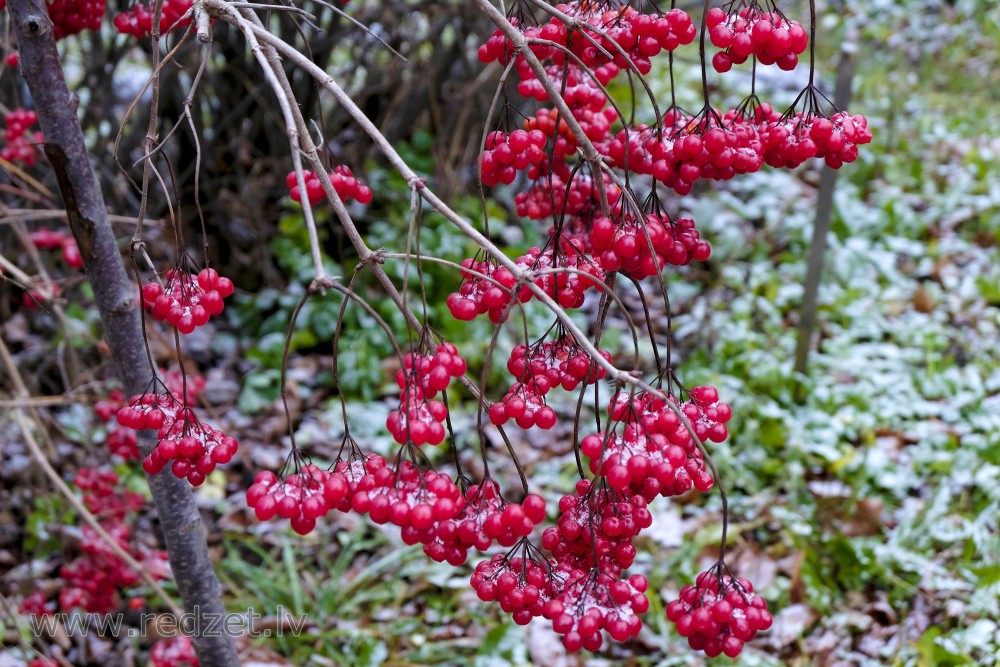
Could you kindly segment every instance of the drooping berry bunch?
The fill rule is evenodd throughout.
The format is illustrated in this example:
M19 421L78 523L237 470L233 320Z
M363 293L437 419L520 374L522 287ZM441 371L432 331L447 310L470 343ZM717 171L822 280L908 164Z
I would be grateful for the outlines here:
M333 508L337 507L343 499L343 495L337 500L339 493L334 482L331 486L331 499L328 501L327 483L330 478L330 473L312 464L308 464L283 478L270 471L262 471L255 476L254 482L247 491L246 499L249 507L253 508L258 519L265 521L277 516L290 520L291 527L299 534L307 534L315 528L317 519L325 515ZM346 484L346 480L340 474L340 479ZM344 496L348 490L344 488Z
M553 562L547 562L538 554L532 551L529 542L524 542L507 554L499 554L477 564L470 582L480 600L486 602L497 601L505 613L509 613L517 624L526 625L534 618L542 616L546 605L553 598L553 583L557 583L552 575ZM523 555L511 555L519 551Z
M581 441L581 451L590 461L590 470L604 478L613 490L639 495L651 502L658 494L667 497L682 494L694 488L703 493L713 488L714 480L706 466L701 452L677 413L682 412L701 441L721 442L729 435L725 425L732 416L728 405L719 401L716 389L707 386L693 388L689 393L692 400L681 405L671 397L671 405L651 394L620 392L614 396L609 407L609 414L615 425L608 432L589 435Z
M345 203L352 199L366 205L372 201L373 194L370 188L355 177L349 167L342 165L337 165L328 175L339 198ZM307 198L310 204L315 206L326 198L320 179L315 173L309 170L304 170L304 176ZM301 203L302 198L296 175L294 171L287 173L285 185L289 188L291 200Z
M107 429L106 443L110 454L121 458L127 461L138 460L140 456L137 444L136 432L130 428L123 427L116 420ZM119 409L126 406L126 399L124 393L119 388L110 392L107 398L97 402L94 406L94 414L101 422L108 423L112 417L117 415Z
M571 335L564 332L553 341L540 340L530 346L523 344L515 346L507 363L507 370L517 380L522 381L543 376L547 378L550 387L561 387L567 391L574 391L581 382L590 385L606 377L606 370L594 362ZM601 356L611 364L613 356L606 350L600 350Z
M168 391L161 394L149 393L133 396L127 405L121 407L117 412L117 421L121 426L136 430L148 429L153 430L159 430L165 426L169 427L185 409L186 404L174 397L173 393Z
M106 0L46 0L47 8L49 16L52 21L54 35L57 40L69 36L77 34L85 30L100 30L102 20L106 10Z
M156 320L164 321L177 328L180 333L188 334L198 327L207 324L211 316L220 314L224 308L224 299L233 293L234 285L230 279L219 275L215 269L205 268L195 276L182 268L170 268L165 275L165 285L154 280L145 284L142 289L143 304Z
M567 650L575 652L583 648L593 651L599 650L603 642L602 630L606 630L615 641L624 641L638 634L642 626L640 615L648 610L649 602L645 594L649 584L644 576L636 574L626 578L613 577L598 568L584 570L564 569L564 582L558 595L544 605L543 610L544 617L551 620L553 629L558 634L563 635L563 643Z
M867 126L867 119L862 115L850 116L847 112L839 111L828 118L820 114L811 112L795 114L778 120L768 125L766 133L762 133L763 155L768 165L779 167L794 168L814 157L823 158L828 166L835 169L858 158L858 146L870 143L872 135Z
M659 274L667 264L682 266L689 264L692 260L701 261L707 260L711 253L711 246L701 238L692 218L680 218L675 221L665 214L649 214L638 216L625 212L614 218L601 217L593 221L590 233L591 246L597 262L607 272L619 271L635 279L639 280Z
M443 402L435 399L428 399L421 388L412 385L401 391L399 408L390 412L386 421L386 426L396 442L403 444L411 442L415 445L439 445L444 441L446 434L445 423L448 413L447 408Z
M592 484L590 480L582 480L576 484L576 493L565 495L560 499L557 525L544 530L541 544L552 553L557 562L578 571L587 571L596 566L609 575L618 576L633 563L636 553L633 541L639 532L652 524L652 516L646 508L647 502L641 497L623 495L601 484Z
M434 527L440 522L454 519L462 510L465 500L458 487L450 477L431 470L423 470L409 460L404 460L396 467L388 465L367 475L359 481L351 502L353 511L368 515L377 524L391 523L404 529L415 531L413 543L433 540Z
M585 254L577 242L573 240L561 239L544 248L531 247L526 253L515 261L520 269L538 273L533 282L565 309L579 308L583 305L586 290L600 287L600 282L605 278L604 271ZM523 302L533 296L531 292L525 290L517 296Z
M544 430L550 429L556 424L557 418L556 412L548 406L544 396L552 388L548 376L543 375L516 382L500 400L489 407L489 418L494 425L501 426L513 419L519 428L526 429L536 426Z
M564 216L589 216L595 212L597 199L596 186L589 175L578 172L571 176L564 163L559 163L551 174L545 174L540 171L533 175L529 172L529 176L538 180L529 188L515 195L515 202L518 215L536 220ZM621 190L605 175L604 180L606 195L612 208L617 204L621 196Z
M191 408L185 408L174 421L165 424L158 430L158 443L149 456L143 460L143 469L150 475L158 474L170 463L172 473L179 478L186 478L194 486L200 486L209 474L214 471L217 465L228 463L239 449L237 440L221 431L199 421Z
M753 639L759 632L769 629L773 619L767 608L766 600L753 592L753 586L748 580L720 574L721 565L708 571L699 574L694 585L687 585L681 590L679 599L670 602L666 608L667 619L676 624L678 633L687 638L692 650L703 650L709 658L724 654L734 658L741 653L745 643Z
M150 2L146 4L136 3L126 12L116 15L113 21L116 30L120 33L129 35L138 39L152 33L155 3ZM187 27L191 21L190 12L193 0L163 0L159 31L163 34L179 28Z
M415 384L421 389L425 397L432 398L439 392L446 390L452 379L463 376L467 369L466 361L462 358L454 344L447 342L442 342L436 346L433 354L422 355L410 352L403 357L404 368L397 372L397 384L402 391Z
M782 70L791 71L798 65L798 56L806 50L808 43L808 34L801 24L787 18L779 11L765 11L759 7L758 2L754 0L750 5L728 14L721 8L712 8L707 14L707 26L712 44L721 50L712 59L713 67L720 73L729 71L734 64L742 64L752 55L763 65L777 64Z
M228 463L239 449L237 440L221 431L199 421L191 405L183 402L164 385L160 382L162 391L150 391L133 397L126 406L121 407L117 414L119 424L124 427L137 430L148 429L157 431L157 444L141 465L148 475L158 475L170 463L173 475L179 478L187 478L192 485L199 486L217 465Z
M647 74L651 68L650 59L663 51L671 51L694 40L697 31L688 14L680 9L673 9L662 15L645 15L626 5L619 8L604 3L573 2L557 5L557 9L582 22L586 37L568 29L560 20L554 17L546 25L525 27L522 31L526 38L550 41L572 51L586 67L596 68L611 62L623 68L628 66L627 55L640 73ZM516 51L501 31L497 30L478 51L479 61L486 63L498 61L506 64ZM540 45L534 50L539 57L561 64L566 60L565 52L553 46Z
M445 301L453 317L465 321L474 319L478 315L487 314L493 323L499 323L511 301L516 281L512 273L504 267L499 266L493 259L466 258L462 263L462 282L457 292L450 294ZM517 292L520 302L527 301L531 296L523 287Z
M486 139L485 148L480 156L480 168L484 186L493 186L499 183L512 184L518 171L524 171L532 165L538 165L545 157L543 149L547 142L547 137L539 130L526 131L518 128L509 134L499 131L491 132Z
M429 537L422 535L412 535L413 542L422 541L424 552L435 561L448 563L457 566L466 562L470 547L482 552L489 549L494 542L503 547L511 547L519 540L530 535L536 525L544 521L546 515L544 498L530 493L521 504L508 502L502 498L498 484L490 478L480 484L472 485L465 494L466 501L463 509L455 518L439 522ZM404 541L409 536L404 530Z
M44 137L41 132L29 131L30 127L38 122L37 114L33 111L19 108L9 110L3 119L6 127L4 134L5 144L0 149L0 159L29 168L33 167L37 160L36 146L41 145L44 141Z

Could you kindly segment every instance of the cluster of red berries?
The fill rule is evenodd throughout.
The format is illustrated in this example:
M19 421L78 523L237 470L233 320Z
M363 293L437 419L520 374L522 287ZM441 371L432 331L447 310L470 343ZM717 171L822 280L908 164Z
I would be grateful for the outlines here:
M712 8L707 14L707 25L712 44L721 50L712 59L715 70L721 73L729 71L734 64L742 64L752 55L763 65L777 64L782 70L791 71L798 65L798 56L804 52L808 44L808 34L799 22L787 19L781 12L771 12L760 10L754 2L752 6L743 8L738 13L728 14L720 8Z
M415 445L439 445L444 441L446 434L444 423L448 414L447 408L443 402L427 398L419 387L411 387L401 392L399 408L390 412L386 421L387 428L397 443L402 444L411 442Z
M106 10L106 0L47 0L47 10L53 25L54 38L58 39L77 34L85 30L100 30L102 20Z
M517 382L511 387L501 400L491 406L488 413L491 422L495 425L500 426L513 419L520 428L527 429L535 426L544 430L552 429L558 419L554 410L548 406L544 396L551 387L547 376L542 375Z
M38 122L37 114L33 111L26 110L21 108L16 108L9 111L4 118L6 129L4 135L5 145L0 148L0 159L29 168L33 167L37 160L36 145L40 145L44 140L42 133L35 131L29 131L30 127Z
M147 4L134 3L128 11L115 16L113 22L116 29L119 33L130 35L136 38L141 38L152 33L155 3L151 2ZM163 0L160 22L160 33L164 34L172 30L185 27L190 24L191 18L185 15L191 10L192 0Z
M540 341L530 346L523 344L514 347L507 363L507 370L516 380L525 381L533 378L546 377L550 387L560 386L567 391L573 391L582 383L590 385L606 377L606 370L594 362L571 335L564 334L553 341ZM612 358L609 351L599 350L602 357L611 364Z
M415 385L419 387L426 398L433 398L438 392L446 390L452 379L463 376L468 368L466 362L452 343L444 342L436 346L434 354L422 355L411 353L404 355L403 360L404 368L397 372L397 383L401 391Z
M657 495L670 496L685 493L693 487L702 492L710 490L715 483L704 462L701 451L678 415L679 410L686 417L700 441L722 442L729 435L725 425L731 418L731 410L727 404L719 401L717 392L712 386L692 388L689 393L691 400L681 405L671 396L671 405L656 396L643 392L632 394L620 392L614 397L609 407L610 418L620 427L620 432L597 433L585 437L581 443L581 452L589 458L591 471L603 477L612 489L641 496L651 502Z
M829 167L836 169L857 159L859 145L869 144L873 136L867 125L867 119L861 115L852 116L841 110L829 118L813 114L796 114L785 119L778 119L769 124L766 134L762 135L763 155L767 164L778 167L793 168L814 157L823 158Z
M111 455L120 457L126 461L141 459L137 444L136 432L130 428L122 427L116 420L107 430L106 444ZM126 406L126 397L119 388L111 391L108 397L96 403L94 407L95 416L104 423L108 423L117 413L121 408Z
M96 515L106 518L122 520L127 515L136 513L144 506L145 500L141 495L131 490L119 488L119 476L113 471L85 467L79 469L74 478L74 485L83 492L82 500L87 509Z
M312 464L298 467L296 471L286 476L267 471L259 472L247 493L247 505L255 511L258 519L266 521L276 516L289 519L293 530L301 534L306 534L314 530L317 520L332 510L351 512L355 494L360 490L368 490L374 487L374 474L387 466L385 459L378 455L372 454L361 458L338 461L331 470L323 470Z
M430 537L402 534L405 541L409 536L415 543L422 540L424 552L435 561L448 563L457 566L466 562L470 547L485 552L495 542L503 547L511 547L519 540L530 535L536 525L544 521L546 515L544 498L530 493L521 504L505 502L500 493L499 486L495 481L487 479L483 483L471 486L465 494L466 501L464 507L455 518L439 522Z
M159 640L154 644L150 654L150 667L199 667L200 663L190 639L187 635L179 634L174 637Z
M446 303L453 317L459 320L466 321L474 319L477 315L487 314L493 323L499 323L511 301L516 280L511 272L491 259L478 260L473 258L468 258L462 261L462 282L457 292L450 294L447 298ZM520 302L528 301L531 294L522 287L518 292Z
M546 605L553 597L553 580L550 563L539 562L526 555L510 557L505 554L497 554L490 559L478 563L471 578L470 583L480 600L486 602L497 601L505 613L511 614L514 621L520 625L527 625L532 618L542 616Z
M359 181L353 174L349 167L342 165L337 165L329 174L330 181L341 201L347 203L351 198L362 204L369 204L372 200L373 194L370 188ZM306 196L310 204L314 206L325 199L326 195L320 180L316 174L309 170L304 170L304 178L306 190ZM289 189L292 200L301 203L302 197L295 172L291 170L286 177L286 185Z
M30 233L30 238L35 248L47 250L61 249L61 255L63 260L70 268L83 269L83 262L81 253L74 237L60 230L51 230L43 227Z
M142 403L142 397L137 397L135 405L128 404L125 395L120 389L113 389L108 396L94 405L95 416L103 423L107 423L124 408L130 408L125 413L125 420L138 425L134 427L124 426L118 418L108 429L106 442L111 455L118 456L127 461L138 460L140 456L137 444L136 432L133 428L153 428L146 425L146 412L154 409L162 411L158 404L156 407ZM191 374L184 375L178 368L158 371L167 389L167 393L162 399L167 410L174 415L185 405L194 405L205 384L204 378L199 375ZM155 426L158 419L155 415L152 419ZM179 397L183 397L183 406ZM140 425L139 416L143 419Z
M346 478L337 473L337 481L330 484L330 497L328 501L327 484L332 474L311 464L302 467L299 471L280 478L271 471L263 471L257 474L246 495L248 507L253 508L258 519L265 521L277 516L290 520L291 527L299 534L307 534L313 530L318 519L340 504L346 494Z
M61 566L60 574L63 584L58 595L58 606L64 613L78 608L90 613L107 614L118 608L122 592L139 584L141 577L117 555L99 534L89 526L83 526L80 544L82 554ZM166 552L152 549L140 544L132 544L128 520L145 506L145 502L139 494L121 488L118 476L113 472L81 467L74 479L74 483L83 493L84 504L100 521L102 527L122 550L130 554L156 580L171 576ZM21 613L47 614L54 611L55 607L40 590L25 598Z
M400 388L400 406L389 414L386 421L387 428L399 444L410 442L416 445L430 444L437 445L442 443L446 435L444 423L449 412L443 402L433 399L437 394L448 387L453 377L461 377L466 371L466 362L458 353L457 349L452 343L441 343L436 348L434 354L424 355L409 353L403 356L404 368L397 371L397 383Z
M556 526L544 530L541 544L551 552L557 561L579 570L588 570L595 566L616 577L633 564L636 553L633 541L639 532L652 524L652 516L648 510L646 500L640 496L629 497L599 484L595 485L589 480L580 480L576 486L576 493L562 496L559 503L559 518Z
M397 469L387 465L367 475L359 481L351 500L353 510L362 514L368 514L372 521L378 524L391 523L408 531L411 543L433 541L436 525L441 522L455 519L464 506L465 499L455 482L449 476L430 470L422 470L409 461L402 461Z
M699 115L692 117L673 109L665 113L659 128L638 127L622 129L608 145L608 152L616 166L642 174L650 175L682 195L690 193L694 183L700 179L727 180L738 174L757 172L764 165L758 127L744 123L725 124L711 108Z
M606 630L611 638L617 641L624 641L637 635L642 627L641 615L648 611L649 603L645 593L649 585L645 577L637 574L626 578L615 578L598 568L584 570L564 569L562 575L565 581L558 595L543 606L543 616L551 621L553 629L557 634L563 635L563 643L568 651L575 652L582 648L592 651L598 650L603 642L602 630Z
M157 430L157 444L149 455L142 462L143 470L150 475L159 474L170 463L173 475L179 478L187 478L192 485L199 486L217 465L228 463L239 449L237 440L221 431L199 421L190 403L182 402L168 387L161 393L146 393L134 396L129 402L117 410L117 422L124 428L138 430ZM188 397L193 396L189 390Z
M597 193L595 184L589 175L577 174L570 180L568 173L564 175L565 170L563 165L541 179L540 173L530 177L538 179L530 188L515 195L515 204L518 215L537 220L553 217L553 212L557 211L560 215L577 216L596 208ZM605 189L610 206L615 207L621 196L621 190L604 175Z
M773 619L767 608L766 600L753 592L752 584L746 579L717 574L714 569L699 574L694 585L687 585L680 591L680 598L669 603L666 610L667 618L677 626L678 634L687 638L692 650L703 650L709 658L723 654L734 658L741 653L743 646L760 632L769 629Z
M239 449L237 440L221 431L201 422L196 418L192 409L188 407L176 415L176 419L164 423L158 432L158 442L151 454L143 460L143 468L148 475L158 474L170 463L173 475L179 478L186 478L194 486L200 486L209 474L214 471L217 465L228 463Z
M526 131L518 128L509 134L499 131L492 132L487 136L485 147L479 159L483 185L494 186L500 183L508 185L513 182L518 171L526 170L532 165L538 165L545 157L544 148L547 142L547 136L539 130Z
M527 118L524 125L527 130L540 130L548 137L553 139L553 157L560 161L576 154L578 147L577 141L564 118L560 118L556 110L543 107L538 110L535 116ZM602 110L596 110L589 107L571 109L573 115L588 138L596 144L602 144L606 139L612 125L619 120L618 112L610 106Z
M670 51L692 42L697 33L689 15L680 9L673 9L662 15L643 14L631 7L609 8L605 4L575 2L557 5L557 9L594 28L590 30L584 27L587 37L572 34L560 20L554 17L545 25L525 27L522 31L526 38L550 41L572 52L586 67L595 68L612 62L621 68L629 67L629 58L641 74L647 74L651 68L650 59L663 51ZM484 63L499 61L506 64L515 51L507 38L498 30L479 48L478 57ZM532 49L542 59L550 59L559 66L567 60L563 50L554 46L538 45ZM595 48L594 43L599 44L601 49Z
M560 91L568 107L574 111L588 109L595 111L603 109L608 102L607 97L598 84L606 85L620 73L620 68L612 63L595 68L590 74L572 63L561 65L552 65L545 68L546 73ZM517 85L517 90L523 97L543 102L548 101L548 95L539 81L524 60L518 60L518 73L521 79Z
M667 264L682 266L689 264L692 260L701 261L707 260L711 253L711 246L701 238L692 218L680 218L675 221L665 214L648 214L642 217L623 213L615 218L600 217L594 220L589 234L592 250L600 266L606 271L619 271L637 280L658 275Z
M533 282L565 309L579 308L583 305L586 291L593 288L599 288L599 281L603 282L605 277L604 271L589 258L575 240L561 239L545 249L533 247L515 261L519 269L539 273ZM519 301L525 302L534 296L525 286L518 294Z
M207 324L211 316L220 314L224 308L224 299L233 293L234 285L229 278L219 276L216 270L211 268L203 269L195 276L181 268L171 268L166 273L164 286L156 281L151 281L142 287L142 298L144 306L150 310L155 320L164 321L177 328L180 333L188 334L198 327Z

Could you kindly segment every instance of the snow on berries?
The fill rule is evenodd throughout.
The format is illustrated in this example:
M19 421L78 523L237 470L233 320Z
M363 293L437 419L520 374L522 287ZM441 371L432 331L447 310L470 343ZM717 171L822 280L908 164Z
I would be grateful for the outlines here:
M814 113L798 113L771 123L762 137L763 156L768 165L777 167L794 168L811 158L818 157L824 159L829 167L836 169L857 159L859 145L870 143L872 136L865 117L860 115L852 116L844 111L840 111L828 118Z
M597 566L605 572L616 576L633 564L636 552L632 542L639 532L652 524L652 516L643 497L623 495L601 484L593 485L590 480L582 480L576 484L576 493L564 495L559 502L559 518L556 526L544 529L541 544L551 552L558 562L583 571Z
M350 168L344 165L337 165L329 174L330 181L342 203L353 199L362 204L368 204L372 201L373 195L371 189L356 178ZM315 206L325 199L326 195L319 177L313 172L309 170L304 170L304 179L306 190L306 197L310 205ZM301 203L302 197L295 171L290 171L286 177L286 185L289 189L289 193L292 200Z
M332 506L327 496L326 486L330 473L312 464L307 464L298 471L283 478L270 471L262 471L255 476L254 482L247 491L246 498L248 506L253 508L258 519L265 521L277 516L290 520L291 527L299 534L307 534L315 528L317 519L327 514Z
M506 554L497 554L490 559L478 563L469 582L481 601L488 602L497 601L505 613L511 614L513 621L520 625L527 625L531 619L542 616L546 605L552 599L554 579L551 570L554 564L543 560L530 550L526 542L519 557Z
M352 508L357 512L368 515L377 524L391 523L405 529L410 528L416 531L429 531L436 523L456 518L464 505L465 500L454 481L449 477L431 470L422 470L410 461L404 459L397 468L388 465L366 476L360 481L352 499Z
M163 285L154 280L145 284L142 289L142 299L144 307L150 311L154 319L165 322L177 328L180 333L187 334L208 323L211 316L220 314L224 308L224 299L233 293L234 285L230 279L219 275L215 269L207 268L200 271L196 276L181 268L170 268L165 275L165 281Z
M602 630L606 630L615 641L624 641L638 634L642 626L640 615L648 611L649 603L645 593L649 584L644 576L636 574L624 579L618 579L597 568L585 570L570 570L564 575L566 581L558 595L543 605L543 616L551 621L553 630L563 636L563 644L568 651L575 652L582 648L592 651L598 650L603 642Z
M221 431L199 421L191 408L186 408L173 419L163 424L158 431L158 442L152 452L143 461L143 468L148 475L160 474L168 464L173 474L179 478L186 478L194 486L200 486L209 474L214 471L217 465L228 463L239 449L237 440Z
M773 621L765 599L754 593L752 584L748 580L719 574L719 567L699 574L694 585L686 585L681 590L679 599L670 602L666 609L667 619L676 624L678 634L687 638L691 649L703 651L710 657L715 657L723 653L733 659L740 654L746 642L752 640L759 632L769 629Z

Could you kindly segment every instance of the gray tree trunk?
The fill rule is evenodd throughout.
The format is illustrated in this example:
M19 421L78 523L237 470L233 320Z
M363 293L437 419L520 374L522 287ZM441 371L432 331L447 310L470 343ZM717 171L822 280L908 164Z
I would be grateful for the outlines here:
M77 241L103 323L104 334L123 385L130 396L145 390L151 378L138 311L136 287L129 279L108 218L101 190L92 169L72 96L65 81L44 0L9 0L8 7L20 54L21 72L31 93L45 140L44 150L56 174L73 235ZM167 472L148 478L174 575L186 612L206 619L225 612L220 595L220 586L209 557L204 528L188 483ZM202 667L235 666L239 664L230 636L191 636ZM142 454L148 455L153 445L149 438L139 437Z

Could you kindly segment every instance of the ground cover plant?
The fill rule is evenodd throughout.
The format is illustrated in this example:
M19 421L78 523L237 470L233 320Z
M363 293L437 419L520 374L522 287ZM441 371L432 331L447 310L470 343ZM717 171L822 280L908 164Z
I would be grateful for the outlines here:
M376 4L254 5L227 2L43 3L10 0L4 84L19 104L5 109L3 253L6 478L29 481L6 489L14 533L5 544L5 603L12 659L45 664L90 664L122 651L151 664L237 664L238 659L298 664L638 663L843 664L990 664L997 652L996 504L992 276L995 146L954 139L980 136L990 102L973 83L966 124L946 133L899 114L895 96L926 91L899 76L888 53L855 84L867 115L842 110L858 47L887 38L909 45L932 28L971 40L948 51L988 73L996 54L975 41L996 33L995 19L972 7L729 3L662 7L593 3L415 4L389 19ZM105 637L98 642L32 629L38 617L98 623L98 614L182 613L197 606L202 612L267 610L261 626L285 629L299 613L307 624L281 636ZM799 320L815 201L832 197L831 170L844 172L828 213L833 224L815 335ZM119 67L135 88L119 98L94 82ZM791 362L798 338L814 349L808 371ZM841 51L837 86L817 68ZM68 103L63 71L76 81L81 109ZM919 50L901 56L909 67L927 67ZM408 94L382 90L381 74ZM37 474L58 491L38 492Z

